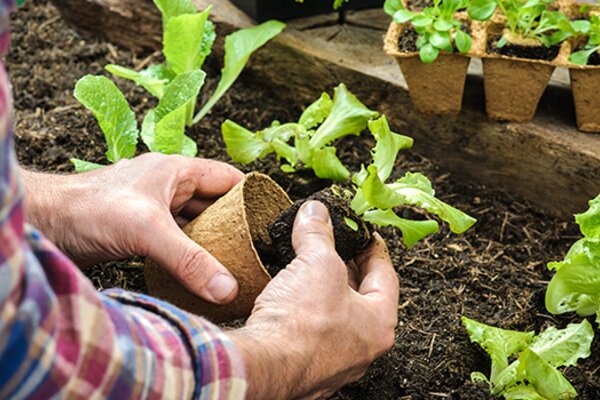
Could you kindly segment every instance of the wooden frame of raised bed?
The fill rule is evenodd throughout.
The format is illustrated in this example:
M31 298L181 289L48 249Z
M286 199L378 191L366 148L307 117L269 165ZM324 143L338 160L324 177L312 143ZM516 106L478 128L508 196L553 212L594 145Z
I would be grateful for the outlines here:
M476 181L522 195L540 206L568 219L572 213L584 210L588 200L600 192L600 136L578 132L574 126L574 114L566 71L562 70L555 74L533 121L525 124L504 123L489 121L485 114L480 64L472 61L466 86L462 112L458 118L424 116L416 112L408 95L406 83L398 72L396 62L384 54L381 48L383 36L389 24L389 17L380 10L365 10L347 13L344 25L340 25L336 16L320 16L291 22L285 32L255 55L246 73L250 77L271 88L282 100L305 103L342 81L367 104L385 113L397 131L415 138L415 150L434 160L442 167L452 172L455 178ZM53 0L59 7L64 16L81 30L103 35L115 43L134 49L159 47L161 27L160 17L149 0L123 0L117 5L107 0ZM213 4L213 18L221 35L254 23L228 0ZM197 7L204 8L211 2L205 0L196 0ZM222 41L214 51L222 51Z

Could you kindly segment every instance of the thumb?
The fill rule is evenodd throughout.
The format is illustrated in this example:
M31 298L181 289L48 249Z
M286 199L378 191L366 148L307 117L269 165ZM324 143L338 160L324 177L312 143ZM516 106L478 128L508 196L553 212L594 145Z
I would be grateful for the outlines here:
M328 209L321 203L317 201L306 201L299 210L296 217L292 234L292 241L293 247L297 256L313 256L317 253L326 253L331 252L336 255L333 229Z
M187 289L193 293L212 303L223 304L230 303L238 294L238 283L228 270L211 254L188 237L177 225L174 221L170 221L167 228L156 231L161 233L156 241L149 246L149 252L148 256L165 269Z

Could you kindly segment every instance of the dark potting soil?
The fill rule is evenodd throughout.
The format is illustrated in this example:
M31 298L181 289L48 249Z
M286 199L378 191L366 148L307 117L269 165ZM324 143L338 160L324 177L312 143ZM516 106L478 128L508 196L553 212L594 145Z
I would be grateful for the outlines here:
M427 7L431 7L434 3L433 0L409 0L407 1L406 2L406 8L412 11L420 11Z
M588 65L596 66L600 65L600 53L596 52L595 52L591 54L588 60Z
M351 194L347 194L339 186L334 186L316 193L305 199L296 201L293 205L281 214L269 227L269 234L272 241L272 248L277 250L275 254L268 254L270 258L267 262L269 273L274 276L294 259L296 255L292 246L292 229L298 210L306 201L313 200L322 202L329 210L334 232L336 250L344 261L351 261L367 247L371 240L373 230L371 225L366 223L356 215L350 206ZM352 229L346 221L346 217L357 224L357 229Z
M527 59L551 61L557 57L561 47L557 45L549 47L541 46L525 46L508 43L504 46L500 48L496 47L499 38L488 41L487 52L490 53L499 54L507 56Z
M546 268L547 261L561 259L580 234L572 221L553 217L515 195L467 182L460 182L429 160L410 150L399 158L394 179L408 171L421 171L431 179L439 197L478 219L478 223L463 236L452 235L447 228L409 249L404 248L398 231L386 228L379 230L389 247L391 257L401 281L399 321L395 346L371 367L365 377L339 391L334 398L341 400L469 400L490 399L484 385L470 383L469 373L476 370L489 374L490 360L478 346L470 343L459 318L463 315L508 329L539 330L551 325L563 326L579 319L571 315L557 317L548 314L544 307L544 292L552 275ZM160 60L147 54L132 54L102 41L81 37L65 25L54 8L43 0L29 0L15 15L12 49L6 60L15 95L17 156L24 167L50 172L71 173L70 156L105 163L106 146L94 118L72 98L75 81L87 73L102 73L102 67L110 62L136 67ZM220 125L227 117L254 130L264 128L274 119L285 121L297 120L302 110L302 104L282 103L277 94L250 80L250 75L244 75L218 104L211 114L189 133L198 143L201 156L228 161L220 134ZM145 292L141 259L99 265L85 272L99 289L118 286L137 291ZM600 339L595 339L591 357L564 371L578 391L580 400L600 400ZM269 158L242 168L269 174L287 189L293 189L295 199L306 197L315 191L304 184L319 181L305 177L300 185L297 176L281 173L275 157ZM354 172L368 161L372 138L367 134L346 139L337 146L339 158ZM144 91L120 79L118 83L139 116L152 102ZM215 88L219 64L211 60L207 70L209 78L202 100ZM419 214L416 209L402 212Z
M407 28L409 29L404 29L401 33L398 42L398 50L403 53L410 53L419 51L416 44L418 38L418 34L413 27Z

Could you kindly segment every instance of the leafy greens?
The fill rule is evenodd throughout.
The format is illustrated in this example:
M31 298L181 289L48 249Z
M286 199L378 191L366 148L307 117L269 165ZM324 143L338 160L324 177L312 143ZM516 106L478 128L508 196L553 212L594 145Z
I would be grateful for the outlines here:
M474 372L471 376L474 381L489 383L491 393L509 400L529 399L534 400L555 400L574 399L577 392L557 368L576 365L578 360L589 356L594 333L592 326L587 320L577 324L573 323L562 329L551 327L536 336L534 332L521 332L496 328L462 316L462 321L470 336L471 342L479 344L488 354L492 361L490 379L480 372Z
M212 108L233 84L254 52L282 31L285 25L277 21L269 21L257 26L235 32L225 38L225 62L220 81L215 91L198 113L194 116L198 96L204 83L205 75L201 68L211 51L216 38L215 26L208 18L211 10L210 6L198 13L191 0L153 0L163 16L163 53L166 63L150 66L140 71L116 65L107 65L105 69L114 75L133 81L159 100L158 106L148 111L143 121L141 135L143 141L151 151L169 154L182 154L188 156L196 156L197 145L184 134L185 127L199 122ZM114 84L108 85L108 79L94 79L90 76L82 77L78 98L96 116L109 146L108 161L115 162L122 158L131 158L135 152L135 145L139 133L134 116L123 95ZM78 172L94 169L100 166L78 160L72 160ZM111 120L125 120L129 122L126 130L114 129ZM98 110L100 103L108 109Z

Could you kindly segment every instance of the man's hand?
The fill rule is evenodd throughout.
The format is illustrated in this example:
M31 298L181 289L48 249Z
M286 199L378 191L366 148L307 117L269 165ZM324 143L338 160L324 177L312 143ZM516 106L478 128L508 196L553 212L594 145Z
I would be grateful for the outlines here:
M327 210L320 202L307 202L298 213L293 234L293 243L297 258L273 279L258 298L251 316L245 327L229 333L241 350L246 364L249 386L248 399L326 398L345 384L359 379L373 360L380 356L392 346L395 338L394 330L397 324L397 309L399 293L399 283L382 239L377 234L373 244L348 269L335 250L332 227Z
M132 160L123 160L112 166L84 174L59 176L23 171L26 187L26 218L75 261L82 265L89 265L102 261L121 259L135 255L148 256L166 269L189 290L210 301L218 303L228 303L237 296L238 286L234 278L216 259L186 236L179 228L198 215L216 199L226 193L243 178L243 174L229 165L214 161L176 156L167 156L153 153L144 155Z

